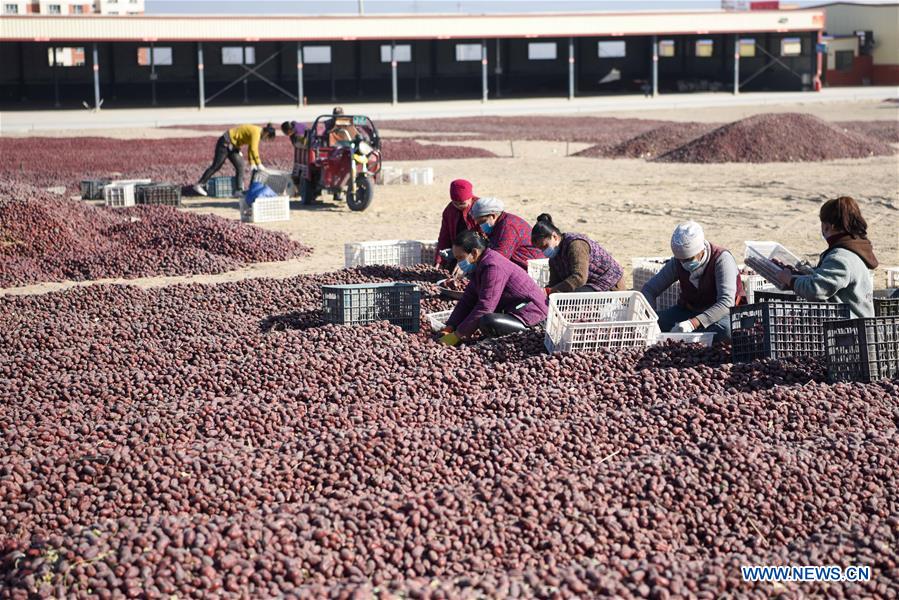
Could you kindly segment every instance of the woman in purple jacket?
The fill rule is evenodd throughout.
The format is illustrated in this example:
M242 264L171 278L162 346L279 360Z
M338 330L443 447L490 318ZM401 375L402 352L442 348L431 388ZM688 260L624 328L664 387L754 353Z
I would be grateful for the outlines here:
M524 330L541 322L546 318L548 301L544 293L524 270L496 251L488 248L485 239L474 231L469 230L459 234L454 241L452 249L460 269L472 277L442 332L441 343L454 346L479 330L488 337L498 337Z

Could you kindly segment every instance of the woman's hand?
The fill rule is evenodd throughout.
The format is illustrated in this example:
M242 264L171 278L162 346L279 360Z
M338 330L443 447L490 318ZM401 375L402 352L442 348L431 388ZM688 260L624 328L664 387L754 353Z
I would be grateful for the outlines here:
M457 280L461 280L464 278L464 274L457 264L454 268L451 275L452 278Z
M781 289L786 290L792 289L792 281L794 274L790 269L784 268L777 272L776 277L778 283Z
M450 332L443 336L439 339L439 343L443 345L450 346L456 346L461 342L461 338L453 332Z

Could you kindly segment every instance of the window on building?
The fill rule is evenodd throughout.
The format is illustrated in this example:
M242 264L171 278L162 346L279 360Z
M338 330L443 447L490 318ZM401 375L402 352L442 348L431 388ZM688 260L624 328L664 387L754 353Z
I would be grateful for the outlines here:
M480 44L456 44L455 49L455 57L457 62L470 61L480 61L482 49Z
M738 51L741 58L744 57L750 58L756 56L756 46L755 39L751 38L739 39Z
M557 43L553 42L546 43L542 42L537 43L528 43L528 60L553 60L557 59Z
M58 47L54 48L48 48L48 65L59 67L80 67L85 65L85 52L83 47Z
M598 58L622 58L626 56L626 42L622 40L614 40L610 41L598 41Z
M84 7L81 5L74 5L73 4L72 9L73 14L83 14L84 12Z
M251 46L242 47L239 46L235 47L222 47L222 65L250 65L255 64L255 48Z
M61 14L61 5L59 4L49 4L48 6L47 4L48 14Z
M313 64L330 64L332 61L332 57L331 46L303 46L303 55L304 63Z
M395 58L397 62L411 62L411 45L405 44L397 44L395 47ZM380 45L380 57L382 63L391 63L391 50L392 46L388 44Z
M854 50L839 50L835 52L835 69L841 71L848 71L852 69L855 55Z
M714 41L710 39L701 39L695 41L695 56L699 58L710 58L714 56Z
M658 55L665 58L674 57L676 54L675 40L660 40L658 43Z
M18 14L18 5L16 4L5 4L4 7L4 14Z
M781 40L781 56L789 57L790 56L798 56L802 54L802 47L801 38L795 37L797 38L785 38Z
M171 66L173 63L173 55L171 47L154 47L152 57L154 66ZM139 47L137 51L137 62L139 66L151 66L151 62L150 47Z

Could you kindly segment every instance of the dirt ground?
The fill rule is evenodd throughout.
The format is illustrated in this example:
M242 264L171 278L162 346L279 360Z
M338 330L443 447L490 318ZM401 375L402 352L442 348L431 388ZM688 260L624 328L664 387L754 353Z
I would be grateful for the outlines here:
M777 240L801 256L815 257L823 248L816 211L821 201L838 195L851 195L861 202L875 249L883 267L899 266L899 156L814 163L734 164L667 164L630 160L566 157L588 145L500 140L454 143L488 148L502 157L494 159L462 159L431 163L389 163L402 168L430 166L435 170L433 186L394 185L376 187L374 203L367 211L357 214L327 198L323 205L307 208L294 203L290 221L260 226L284 232L316 249L311 257L280 263L254 265L242 270L219 275L151 278L130 283L151 286L184 281L221 281L260 276L285 276L343 268L345 242L390 239L436 240L449 182L457 177L472 180L476 195L502 197L508 210L533 222L538 214L547 211L564 230L584 233L596 239L629 270L631 257L669 254L668 239L675 224L691 218L702 223L709 239L732 250L741 259L745 240ZM760 112L807 112L833 121L897 119L899 105L870 102L866 103L792 105L788 107L733 107L682 112L662 111L610 115L662 119L725 122ZM236 200L187 198L184 209L238 218ZM162 129L141 131L141 136L209 135L208 131ZM34 293L78 284L38 284L18 289L14 293ZM886 283L882 270L875 281L880 288Z

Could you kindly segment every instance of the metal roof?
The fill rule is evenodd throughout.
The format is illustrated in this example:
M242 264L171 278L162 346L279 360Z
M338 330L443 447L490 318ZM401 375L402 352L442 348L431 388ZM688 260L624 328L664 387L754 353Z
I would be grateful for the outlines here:
M824 10L790 10L786 11L696 12L568 13L497 15L448 15L286 16L156 16L152 15L112 16L99 15L69 16L22 15L0 17L0 41L282 41L422 39L468 39L510 37L518 38L735 33L773 31L816 31L825 28Z

